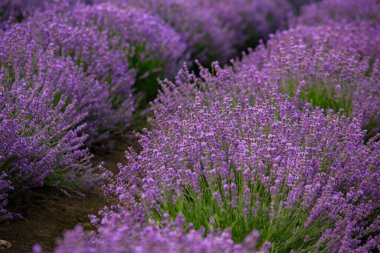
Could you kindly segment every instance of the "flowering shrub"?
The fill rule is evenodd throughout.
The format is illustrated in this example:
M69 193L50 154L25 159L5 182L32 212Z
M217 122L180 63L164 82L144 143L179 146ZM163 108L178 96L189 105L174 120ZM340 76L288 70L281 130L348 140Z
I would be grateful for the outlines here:
M56 184L62 181L67 182L75 180L83 180L83 188L89 182L97 180L95 174L90 177L85 176L92 173L92 167L90 161L91 156L85 147L85 143L87 136L82 134L86 126L83 121L86 117L86 113L78 111L78 103L76 97L73 97L69 91L74 91L78 88L77 84L84 79L76 80L71 63L64 60L57 60L46 54L46 57L34 54L27 49L22 56L17 50L12 51L5 41L1 39L0 54L0 146L1 153L0 157L1 179L1 210L6 205L6 193L13 187L15 194L29 188L43 185L47 177L51 175L50 182ZM16 43L15 48L20 45Z
M233 32L234 32L234 46L241 50L255 46L260 40L268 37L269 33L273 32L286 22L287 17L292 11L291 7L288 1L276 0L265 1L249 0L220 0L216 1L197 1L198 5L211 9L216 17L222 21L224 26Z
M302 8L301 16L297 20L298 23L310 25L314 25L324 23L328 23L332 21L345 22L358 22L366 20L374 23L379 25L380 17L379 11L380 7L380 3L376 0L323 0L321 1L306 5Z
M203 62L208 62L214 59L225 61L229 60L235 53L233 46L234 36L234 32L223 26L221 21L216 16L212 9L208 8L202 8L198 1L172 0L158 0L160 1L146 0L142 1L138 0L115 0L119 5L124 6L132 5L143 9L149 13L159 16L168 24L174 28L188 44L188 51L191 55L191 59L197 59Z
M13 214L7 209L8 199L26 189L47 184L79 183L85 186L98 179L90 163L91 156L86 147L125 130L136 111L140 112L149 100L153 99L157 88L152 85L157 77L172 76L180 60L197 59L204 63L217 59L225 62L235 54L236 50L268 36L270 40L230 66L221 67L214 62L209 70L198 63L197 74L191 72L185 64L173 82L164 80L158 99L150 106L155 115L150 121L152 128L139 134L142 151L138 154L131 149L126 153L127 165L120 165L116 177L105 171L109 183L104 186L105 193L116 205L102 209L98 216L90 216L98 232L86 232L80 227L66 233L55 252L228 252L232 253L265 252L379 252L380 188L380 74L379 2L374 0L347 1L325 0L307 5L289 30L272 36L267 35L279 27L291 12L291 4L298 11L300 1L219 0L215 1L153 0L99 0L90 6L70 0L50 5L44 12L14 14L1 13L2 17L31 17L23 23L13 25L0 34L0 220L12 218ZM33 252L43 252L38 245Z
M203 238L203 233L185 225L184 220L179 217L173 222L169 222L160 226L153 224L143 227L132 224L131 221L125 218L121 219L115 215L110 222L104 226L100 227L98 237L94 234L85 234L82 228L78 227L72 231L66 232L64 239L55 251L55 253L64 253L68 252L72 253L97 252L128 252L135 253L182 252L205 253L221 252L230 253L253 253L257 252L264 253L269 252L270 244L265 244L260 251L256 251L256 242L259 236L258 233L253 233L240 245L235 245L232 240L230 233L226 231L217 235L208 235ZM36 253L42 252L39 246L35 246L34 251Z
M374 25L369 22L351 23L339 23L333 22L333 23L310 26L300 25L293 27L288 30L278 33L271 38L270 42L273 47L277 42L288 43L304 43L309 47L323 44L326 49L331 49L348 52L350 54L358 54L361 56L365 56L375 58L380 55L380 38L379 25Z
M0 26L1 28L6 27L10 23L16 21L20 21L37 9L42 7L44 1L34 0L1 0L0 3Z
M178 62L182 56L185 49L185 45L173 29L167 26L159 18L151 16L138 9L131 7L124 9L118 9L110 4L105 4L93 6L75 5L75 8L63 4L58 7L42 13L38 13L28 22L21 25L9 32L11 37L22 37L24 41L36 41L44 48L51 47L56 56L70 56L87 76L94 78L99 82L98 89L97 108L90 108L89 123L94 131L90 132L90 143L99 142L112 134L118 134L129 126L136 104L136 99L132 97L135 90L144 92L145 103L154 98L157 89L156 78L175 71ZM69 11L62 11L63 6Z
M336 25L325 28L325 26L308 28L301 26L276 35L268 42L267 46L262 46L243 60L242 65L248 67L248 71L242 67L242 72L250 72L249 65L253 64L268 76L274 84L278 85L279 91L287 94L294 99L295 103L302 108L307 100L315 106L327 109L332 109L336 112L343 109L347 116L359 118L362 123L362 127L368 130L368 137L377 133L380 128L379 102L380 98L379 67L376 50L378 46L368 39L368 43L362 43L357 40L350 40L350 38L366 33L362 30L366 25ZM344 31L353 31L346 37L339 38L335 35L328 36L340 28ZM377 35L364 35L362 39Z
M39 63L39 67L52 79L56 81L49 84L57 94L51 94L59 100L62 94L76 100L75 106L75 110L85 115L86 125L84 130L91 138L86 141L91 143L98 138L102 138L99 134L99 127L105 128L106 124L105 117L111 118L112 110L109 101L109 94L106 87L92 78L86 76L83 72L79 70L75 63L69 58L62 58L59 64L55 64L54 55L55 46L51 44L46 45L46 49L40 46L36 40L28 40L24 35L27 27L23 25L14 27L6 33L2 41L1 49L3 56L1 60L9 66L23 66L23 68L31 68L24 64L28 58L32 58ZM63 73L58 75L55 73Z
M25 52L24 45L31 44L39 44L30 50L39 51L37 50L49 51L55 56L70 57L85 75L82 77L88 80L84 82L79 82L74 95L82 105L79 108L87 110L81 111L89 114L88 119L90 139L89 144L105 139L111 133L115 132L129 124L134 108L134 103L132 97L132 86L134 82L135 75L133 70L128 70L128 64L118 50L111 50L111 46L107 41L104 36L94 29L83 27L75 27L60 19L52 13L37 14L33 20L13 27L8 33L7 41L12 46L18 47L19 52Z
M12 23L21 22L31 16L36 12L43 11L43 10L51 8L56 5L64 3L73 5L77 3L82 2L87 4L91 4L94 0L62 0L58 1L54 0L0 0L0 28L4 29L5 28L9 28Z
M136 70L136 79L135 90L142 92L146 99L145 103L154 99L158 88L157 78L166 76L171 77L177 72L179 60L183 60L185 52L186 46L177 33L170 27L165 24L160 18L149 15L146 11L129 6L125 8L119 8L112 4L107 3L93 6L84 6L74 9L72 14L71 21L75 26L88 26L93 27L105 34L107 38L111 43L113 50L119 49L121 56L128 60L129 68Z
M174 217L179 213L197 228L232 228L232 238L236 241L242 241L252 230L258 230L263 239L258 242L259 247L264 239L270 242L274 251L304 250L308 251L328 249L333 250L361 247L374 248L377 237L371 236L372 226L376 226L375 216L378 204L377 181L379 177L376 144L364 145L362 139L363 135L357 122L352 123L344 117L333 116L330 111L326 117L321 110L301 113L289 103L271 105L257 100L254 106L250 106L247 100L240 103L228 96L211 101L206 97L196 97L193 106L180 108L174 113L156 114L156 128L141 137L142 152L138 155L131 153L128 157L128 165L120 170L115 188L120 203L128 208L140 206L143 213L159 221L166 212ZM361 211L365 212L353 222L349 217ZM354 207L346 216L344 210ZM349 232L344 225L349 223L351 227Z

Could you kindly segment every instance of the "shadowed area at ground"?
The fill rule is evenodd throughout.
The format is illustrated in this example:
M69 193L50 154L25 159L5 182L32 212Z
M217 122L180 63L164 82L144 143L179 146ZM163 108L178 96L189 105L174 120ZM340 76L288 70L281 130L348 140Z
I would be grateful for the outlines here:
M8 241L12 243L12 248L0 250L1 253L19 253L30 252L34 244L40 244L44 250L49 251L54 249L57 239L60 238L65 230L74 228L77 224L81 224L88 229L92 228L89 222L88 215L97 213L106 204L106 200L102 196L101 191L83 194L79 192L50 187L43 187L27 191L23 196L18 196L18 199L13 204L18 212L22 214L25 218L0 223L0 239ZM95 154L94 164L104 161L105 167L113 172L117 172L117 164L120 162L125 163L126 161L124 157L125 151L130 146L138 149L137 139L133 137L121 137L115 140L115 144L112 152L98 151Z

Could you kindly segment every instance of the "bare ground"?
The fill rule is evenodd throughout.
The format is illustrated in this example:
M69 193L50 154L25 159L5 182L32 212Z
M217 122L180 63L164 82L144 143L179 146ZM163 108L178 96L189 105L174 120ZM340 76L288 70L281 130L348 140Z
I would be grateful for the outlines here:
M95 214L105 206L106 202L102 195L101 191L83 195L57 188L49 187L43 187L27 191L23 196L19 196L16 206L16 210L24 216L24 218L0 223L0 240L5 240L12 243L12 248L0 250L1 253L18 253L31 252L33 245L40 244L44 250L49 252L53 250L56 244L58 238L62 236L64 231L73 228L78 224L82 224L87 228L91 228L88 217L89 214ZM115 140L115 146L111 152L97 152L94 163L105 162L105 167L117 173L117 164L120 162L125 163L126 161L124 157L125 151L130 145L138 149L136 138L127 137L123 137Z

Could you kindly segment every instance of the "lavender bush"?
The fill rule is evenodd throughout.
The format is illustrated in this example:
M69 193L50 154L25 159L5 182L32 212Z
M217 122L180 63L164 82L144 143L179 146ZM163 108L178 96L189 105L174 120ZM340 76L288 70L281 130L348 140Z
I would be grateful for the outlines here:
M175 114L156 114L157 125L154 130L141 137L142 152L138 155L132 154L128 157L129 165L121 169L116 190L119 194L119 201L127 206L134 201L147 203L143 210L159 221L165 212L175 217L179 212L197 228L203 227L232 228L232 235L235 241L241 241L253 230L259 230L263 239L271 242L273 251L302 250L306 251L329 249L335 252L339 249L374 248L377 237L371 237L372 226L376 226L376 209L378 205L377 180L379 176L376 145L368 147L363 144L361 131L358 122L350 123L347 118L334 116L330 112L326 117L321 110L301 113L288 103L281 103L275 106L257 101L254 106L249 106L248 98L242 105L229 96L218 101L209 101L208 97L196 98L193 106L178 109ZM365 210L365 215L351 223L350 216ZM349 223L351 227L348 232L343 224ZM342 210L349 210L347 217ZM142 174L143 180L137 180Z
M0 0L0 29L7 29L14 23L21 22L33 15L36 12L38 12L54 7L55 5L64 3L73 5L77 3L82 2L88 4L90 4L94 1L90 0L59 0L61 1L53 0Z
M120 133L128 127L135 111L140 112L159 88L152 85L158 77L172 78L180 61L198 59L198 68L191 63L185 64L173 81L164 80L158 97L150 106L155 115L150 120L152 128L139 134L142 151L138 154L130 148L126 153L127 165L118 164L118 174L104 173L109 182L104 185L105 194L114 204L91 218L98 231L86 232L80 226L66 233L54 252L211 252L379 252L380 230L380 119L379 2L374 0L347 1L333 0L314 1L302 9L302 16L294 19L289 30L267 36L282 25L294 8L298 14L300 1L219 0L215 1L151 0L99 0L88 6L72 0L50 5L46 10L21 14L31 16L25 22L8 27L1 33L0 48L0 220L13 218L13 214L7 209L8 199L26 189L47 184L62 184L76 182L85 185L99 178L93 172L87 146L102 142L111 135ZM209 69L200 65L216 59L226 62L242 48L268 36L270 40L231 65L222 67L216 61ZM42 253L41 246L34 246L34 252Z
M234 46L240 50L244 50L248 47L253 47L260 41L258 40L266 39L271 32L273 32L284 24L287 18L292 12L291 6L288 1L276 0L265 1L249 0L219 0L217 1L197 1L197 4L203 7L212 10L215 16L222 21L223 26L234 32Z
M160 18L149 15L146 11L129 6L125 8L119 8L112 4L107 3L91 7L85 6L73 10L71 21L75 26L88 26L93 27L105 34L113 49L118 49L120 54L127 60L130 68L135 70L136 74L136 79L134 87L137 92L142 92L145 97L145 104L155 98L158 87L157 78L166 76L168 77L173 76L177 71L179 62L184 59L186 45L175 31L164 23Z
M256 244L259 234L254 232L240 245L235 245L228 231L214 235L209 235L204 237L202 232L193 229L185 224L183 218L179 217L173 222L168 222L160 226L154 224L144 227L134 224L126 218L128 214L122 218L118 215L114 214L111 221L106 225L99 228L99 236L92 233L84 233L82 228L78 227L72 231L66 232L64 239L55 251L55 253L64 253L68 252L72 253L97 252L112 252L116 253L121 252L141 253L176 252L210 253L214 252L235 253L243 253L254 252L267 253L270 247L269 243L265 244L261 249L256 251ZM42 253L40 246L35 246L34 253Z
M12 36L23 36L24 40L37 41L43 48L52 47L55 56L71 57L86 75L98 81L99 90L103 90L97 101L98 108L90 109L90 123L95 131L90 132L90 142L99 142L111 135L119 134L130 125L137 102L133 96L135 92L140 92L137 97L143 95L143 105L156 96L156 78L164 75L169 75L176 70L177 64L183 56L185 45L175 31L158 18L150 15L141 10L131 7L119 9L110 4L106 4L91 6L76 4L74 8L64 3L58 7L42 13L38 13L28 22L11 31Z
M85 142L91 143L98 139L103 138L99 129L107 127L105 117L111 122L113 112L109 101L110 97L107 87L103 84L84 74L71 59L63 57L60 62L61 64L54 64L54 56L56 48L54 44L49 44L44 47L40 46L38 42L32 39L29 40L24 34L29 27L23 25L14 27L3 36L1 50L4 56L2 61L9 66L22 66L24 69L29 67L24 65L28 58L34 58L35 61L39 61L39 66L51 79L56 81L49 84L56 93L51 95L59 100L62 95L76 100L75 106L75 110L86 115L85 120L86 122L85 133L91 137ZM60 76L55 73L62 73Z
M209 8L202 8L198 1L170 0L162 0L158 1L146 0L142 1L134 0L114 0L121 6L135 6L143 9L149 13L161 17L166 23L174 28L188 44L188 51L193 59L197 59L203 62L208 62L212 59L226 61L232 57L235 53L233 46L234 34L231 30L223 26L222 22L218 19L213 10Z
M328 23L332 21L345 22L347 23L352 22L359 22L365 20L379 25L380 18L379 9L380 9L380 5L379 1L375 0L322 0L322 1L306 5L302 8L301 15L297 20L298 23L310 25L314 25L324 23Z
M249 73L251 63L261 70L273 83L278 85L279 92L285 93L294 99L295 103L302 108L307 101L319 107L336 111L343 110L348 116L358 118L362 123L362 127L368 130L368 136L372 136L379 131L380 121L379 109L380 103L379 63L377 57L377 46L372 39L379 37L378 33L361 37L364 40L350 40L361 34L367 34L363 29L368 26L364 23L360 25L342 25L314 27L308 28L302 26L275 35L266 46L261 46L243 60L241 71ZM339 29L342 35L339 39L336 35L328 36ZM342 36L347 30L347 36Z
M81 104L79 107L86 110L81 111L88 113L89 135L90 135L89 144L98 142L108 137L110 133L117 132L129 125L134 107L134 102L132 98L132 86L134 82L135 75L133 70L128 70L128 64L118 50L111 50L111 46L103 35L94 29L83 27L75 27L64 21L65 19L59 20L52 10L52 13L37 14L34 19L22 24L16 26L8 32L7 40L11 46L18 44L19 50L24 51L26 50L22 47L27 44L37 44L33 50L36 51L40 50L49 51L55 56L70 57L80 69L79 72L84 73L83 79L87 79L87 81L77 83L77 87L72 95L76 97Z
M65 86L69 89L76 84L70 64L63 60L57 60L49 56L37 58L27 50L20 58L11 51L3 51L5 43L1 43L0 56L0 151L1 149L0 166L2 175L1 182L1 190L2 210L6 202L6 191L13 188L12 194L18 194L24 190L33 187L42 186L46 181L48 176L51 184L57 184L75 181L85 187L87 183L98 180L92 173L91 157L85 146L87 136L83 134L83 130L86 126L83 121L87 117L85 113L77 111L77 99L59 89Z
M314 25L312 26L298 25L282 32L277 33L271 37L270 43L272 47L277 43L303 43L307 45L307 47L312 47L319 44L324 46L326 50L332 49L341 51L345 51L351 54L359 54L359 56L364 56L372 58L376 58L379 56L380 48L379 44L380 38L380 30L379 25L375 25L369 22L363 22L357 23L339 23L335 22L327 24Z
M37 9L41 8L45 2L46 1L32 0L1 0L0 3L0 28L5 28L10 25L10 23L17 21L22 21L25 17L29 15Z

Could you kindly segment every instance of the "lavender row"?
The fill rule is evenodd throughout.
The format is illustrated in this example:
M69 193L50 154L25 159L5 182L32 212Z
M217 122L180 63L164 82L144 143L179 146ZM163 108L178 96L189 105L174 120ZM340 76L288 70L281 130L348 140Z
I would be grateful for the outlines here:
M374 231L378 231L379 177L379 142L371 141L365 145L363 141L364 134L358 121L351 122L347 117L329 112L326 116L321 109L301 112L289 102L266 102L257 98L253 106L249 96L243 95L237 99L224 92L217 96L196 96L193 102L173 113L156 112L156 128L142 135L140 140L143 150L140 154L128 152L128 166L121 167L116 182L108 186L107 193L117 199L119 204L109 210L105 209L99 225L99 234L88 235L79 230L68 233L56 252L121 252L128 247L129 252L165 252L169 247L176 253L186 248L191 252L218 252L219 248L216 243L221 239L226 246L232 239L236 244L233 248L225 247L222 252L241 252L236 249L257 250L270 249L275 252L302 251L357 252L368 252L377 248L379 238ZM174 220L181 216L185 219L185 227L176 226L174 232L166 233L172 229L169 220ZM218 233L229 228L228 236L220 239ZM192 229L207 237L200 242ZM191 246L186 245L191 235ZM254 237L254 244L247 244ZM252 237L257 230L260 234ZM181 242L176 240L181 235Z
M6 211L8 196L20 195L26 189L41 186L45 184L73 184L88 188L97 181L99 176L92 173L91 156L87 148L94 144L103 142L111 135L123 132L129 126L136 103L134 96L134 86L136 78L143 78L158 71L174 71L174 66L181 56L185 47L175 32L159 19L151 16L138 9L119 10L110 5L102 5L91 7L78 4L73 9L70 3L62 3L43 12L36 12L33 17L20 24L15 24L2 34L0 41L1 93L1 154L0 159L1 173L1 219L11 218L11 214ZM137 72L139 64L159 62L141 74ZM121 23L127 23L130 29L126 29ZM130 67L132 57L136 66ZM170 50L163 46L169 46Z
M281 1L281 9L274 3L255 3L248 1L252 10L263 12L262 16L251 19L248 10L241 8L244 3L221 2L214 6L209 3L178 1L156 3L135 1L97 3L92 5L93 1L5 1L0 2L2 26L1 36L0 63L3 74L1 82L2 96L2 151L1 156L2 178L1 203L2 217L8 217L5 210L8 193L17 194L28 188L42 185L52 179L60 181L91 172L89 147L104 143L111 136L121 133L130 126L136 108L155 97L156 87L152 87L158 77L173 76L181 61L198 58L206 62L213 58L225 61L234 55L237 47L242 47L251 34L244 35L250 27L255 26L254 36L264 36L281 23L290 9L289 5ZM235 20L236 15L225 17L226 9L236 11L243 19ZM273 22L269 20L269 16L276 18Z
M84 133L86 113L76 110L81 106L76 98L70 95L70 91L82 86L81 74L76 73L72 63L49 56L38 58L27 50L22 57L18 57L18 53L1 50L8 45L1 43L0 64L0 146L1 154L0 158L1 176L1 205L2 209L1 220L12 216L3 210L7 205L7 194L18 194L26 189L43 185L48 177L55 175L57 179L54 183L60 183L60 181L80 183L84 187L90 186L97 180L95 176L87 177L92 172L91 156L85 145L88 136ZM61 89L66 86L66 91Z
M129 149L126 157L129 164L119 167L120 171L105 188L105 193L119 203L103 210L92 222L98 226L98 233L87 233L79 228L66 234L55 252L265 252L375 252L379 250L380 157L379 134L380 89L379 62L379 28L374 13L378 8L375 1L361 1L352 8L348 2L352 1L325 0L302 9L303 15L297 19L289 30L275 34L268 43L259 47L231 66L222 67L215 62L209 70L201 66L197 75L186 66L180 70L175 80L162 82L162 92L152 106L155 116L151 120L154 129L144 131L140 136L141 154Z

